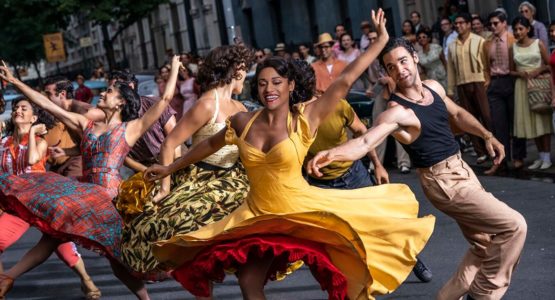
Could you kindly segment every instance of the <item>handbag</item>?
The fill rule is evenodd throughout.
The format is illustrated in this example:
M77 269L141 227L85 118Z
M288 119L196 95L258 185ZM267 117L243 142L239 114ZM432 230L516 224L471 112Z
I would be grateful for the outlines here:
M551 73L542 74L535 78L528 79L527 83L528 93L528 100L531 111L537 113L550 113L554 110L551 107L552 94L551 91Z

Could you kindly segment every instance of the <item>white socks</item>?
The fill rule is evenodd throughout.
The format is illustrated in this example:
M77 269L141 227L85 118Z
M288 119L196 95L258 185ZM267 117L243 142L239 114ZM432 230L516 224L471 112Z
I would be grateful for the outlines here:
M551 152L539 152L539 156L541 161L546 162L551 162L550 153Z

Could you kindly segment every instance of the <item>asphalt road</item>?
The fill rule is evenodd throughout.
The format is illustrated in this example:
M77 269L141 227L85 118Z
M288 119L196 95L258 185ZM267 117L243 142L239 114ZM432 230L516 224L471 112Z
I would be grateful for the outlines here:
M519 266L514 274L512 284L504 299L552 299L555 292L555 237L554 233L555 197L555 185L551 183L500 177L479 177L485 188L523 214L528 222L528 235L526 244ZM391 170L392 181L409 183L421 203L421 215L432 214L437 217L436 228L430 241L419 257L432 269L434 277L431 283L421 283L411 274L404 284L392 294L377 299L432 299L436 292L451 275L468 246L454 222L431 206L424 196L414 173L407 175L399 175L396 170ZM82 299L78 278L54 255L44 264L23 276L18 280L8 299ZM327 295L321 291L308 270L303 268L281 282L270 282L266 288L268 299L327 299ZM83 249L82 253L89 272L103 293L103 299L134 299L122 284L113 276L106 259ZM175 282L171 281L148 285L152 299L194 299L186 292ZM21 255L39 239L40 233L31 229L26 235L4 254L2 258L6 267L14 264ZM240 291L234 276L228 276L224 282L215 286L215 299L241 299Z

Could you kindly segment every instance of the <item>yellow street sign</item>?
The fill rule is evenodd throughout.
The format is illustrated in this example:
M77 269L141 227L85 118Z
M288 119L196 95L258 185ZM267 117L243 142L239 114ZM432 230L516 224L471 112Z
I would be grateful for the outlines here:
M43 35L43 41L45 49L46 58L48 62L58 62L66 60L66 56L63 39L62 33L59 32L57 33Z

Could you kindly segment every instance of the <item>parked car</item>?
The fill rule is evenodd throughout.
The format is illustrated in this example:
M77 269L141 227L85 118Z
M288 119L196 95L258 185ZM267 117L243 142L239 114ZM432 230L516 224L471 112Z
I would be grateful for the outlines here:
M155 76L153 75L136 75L136 77L138 81L138 94L141 96L155 97L159 97L160 95L157 83L155 81Z
M19 93L20 92L12 88L5 88L2 93L3 97L6 102L10 102L24 97L23 94Z
M13 101L23 98L25 98L23 94L19 93L19 91L9 87L2 91L2 95L4 99L5 105L5 109L4 113L0 115L0 121L6 121L11 118L12 109L12 105Z

